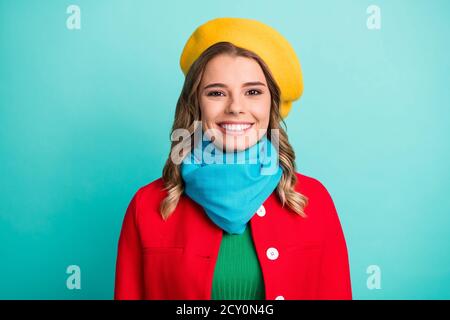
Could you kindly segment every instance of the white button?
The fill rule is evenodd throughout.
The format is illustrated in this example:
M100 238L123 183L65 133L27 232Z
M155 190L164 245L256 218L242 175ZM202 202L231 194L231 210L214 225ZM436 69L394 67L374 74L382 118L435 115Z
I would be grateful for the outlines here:
M284 297L280 295L281 296L278 296L274 299L277 300L285 300L285 298Z
M272 260L276 260L278 258L279 254L277 249L272 247L268 249L267 248L266 254L268 258L268 259Z
M262 204L258 209L256 213L257 213L257 215L261 217L265 216L266 212L265 208Z

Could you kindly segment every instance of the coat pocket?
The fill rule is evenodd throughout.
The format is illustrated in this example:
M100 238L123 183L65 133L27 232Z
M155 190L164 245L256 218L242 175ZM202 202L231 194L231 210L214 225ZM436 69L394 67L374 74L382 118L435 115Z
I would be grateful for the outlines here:
M148 299L177 299L182 298L187 287L184 280L185 260L184 247L176 246L152 246L152 247L143 247L143 268L146 297Z
M156 247L144 247L143 249L143 253L146 254L180 254L184 252L184 247L180 246Z
M284 261L282 273L285 278L284 288L280 288L280 292L284 292L291 299L306 299L313 297L317 294L321 264L321 257L323 249L323 244L320 242L311 241L313 242L301 242L293 244L287 246L283 257Z

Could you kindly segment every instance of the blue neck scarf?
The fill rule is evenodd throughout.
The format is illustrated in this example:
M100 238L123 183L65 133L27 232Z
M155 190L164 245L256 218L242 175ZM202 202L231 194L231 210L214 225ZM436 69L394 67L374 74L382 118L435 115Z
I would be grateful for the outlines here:
M280 181L282 174L282 169L279 165L277 151L265 134L254 146L242 151L224 152L215 146L204 134L195 144L193 152L187 155L181 164L181 175L185 185L184 191L190 198L203 207L206 213L212 221L222 229L231 234L242 234L245 230L247 224L257 210L272 193Z

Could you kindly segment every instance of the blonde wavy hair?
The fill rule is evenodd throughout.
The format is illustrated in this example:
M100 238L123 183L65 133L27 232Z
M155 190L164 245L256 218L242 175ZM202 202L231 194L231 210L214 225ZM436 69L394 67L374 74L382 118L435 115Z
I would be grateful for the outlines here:
M263 70L271 96L271 103L270 118L267 133L268 140L270 137L270 131L276 129L279 133L279 162L283 172L280 181L277 186L276 191L283 207L287 205L289 209L303 217L306 217L304 209L308 203L308 198L294 189L297 182L294 150L290 144L285 130L280 125L281 121L286 129L287 127L279 112L280 96L280 90L268 67L260 57L251 51L236 46L229 42L220 42L208 47L192 65L186 75L184 84L176 106L174 120L171 131L171 146L169 156L163 169L162 177L167 195L160 204L160 213L163 219L167 220L174 211L184 190L184 183L181 176L180 164L175 164L171 157L172 152L176 152L183 157L187 155L182 151L192 150L191 139L184 139L180 141L174 141L173 132L178 129L187 129L192 139L195 129L195 121L201 121L200 107L198 97L199 87L205 67L212 58L221 54L246 57L256 60Z

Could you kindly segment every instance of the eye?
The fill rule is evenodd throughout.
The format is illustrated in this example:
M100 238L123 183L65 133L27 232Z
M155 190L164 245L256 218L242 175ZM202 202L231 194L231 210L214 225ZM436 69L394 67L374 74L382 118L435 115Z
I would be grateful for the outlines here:
M252 89L246 92L250 93L250 95L260 95L262 92L260 90Z
M220 91L210 91L212 92L208 92L207 95L208 96L219 96L224 93Z

